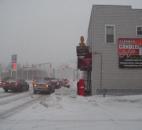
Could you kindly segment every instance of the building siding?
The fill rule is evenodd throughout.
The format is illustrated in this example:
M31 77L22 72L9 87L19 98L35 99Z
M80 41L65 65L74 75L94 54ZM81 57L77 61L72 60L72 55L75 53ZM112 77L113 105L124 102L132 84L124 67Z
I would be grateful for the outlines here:
M142 89L142 69L120 69L118 66L117 44L118 37L119 38L141 38L136 36L136 26L142 24L142 10L135 10L130 7L132 6L108 6L110 5L103 6L99 5L95 5L92 9L88 31L88 45L90 46L92 53L92 94L95 94L97 89ZM115 25L115 43L113 44L109 44L105 43L105 25L108 25L107 24L111 25Z

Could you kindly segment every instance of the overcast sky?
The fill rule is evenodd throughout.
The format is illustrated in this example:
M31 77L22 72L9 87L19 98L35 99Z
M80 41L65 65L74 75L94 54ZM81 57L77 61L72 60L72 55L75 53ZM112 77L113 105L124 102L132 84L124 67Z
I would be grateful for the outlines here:
M133 8L142 8L142 0L0 0L0 63L6 63L10 62L12 54L18 54L18 63L30 63L28 64L36 63L40 63L51 62L58 65L64 63L71 63L76 61L76 45L78 44L80 35L87 37L87 32L89 20L92 4L111 4L128 5L132 5Z

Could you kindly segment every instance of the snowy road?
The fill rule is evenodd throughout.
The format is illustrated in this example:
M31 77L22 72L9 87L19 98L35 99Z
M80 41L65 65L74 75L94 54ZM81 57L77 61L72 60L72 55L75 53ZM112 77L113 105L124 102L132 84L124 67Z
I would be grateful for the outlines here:
M0 98L0 130L58 130L142 130L142 95L134 96L108 96L104 98L102 96L82 97L76 96L76 92L73 88L67 89L69 88L62 88L54 92L56 93L49 95L32 95L32 91L18 94L19 95L13 95ZM0 95L2 94L0 91Z
M27 107L27 106L32 104L42 98L42 96L40 95L34 95L32 94L32 90L28 91L30 92L16 93L8 92L10 93L4 93L3 91L3 94L1 90L0 93L1 91L0 96L0 120L7 118L10 116L11 116L16 113L20 112L20 110L22 110Z

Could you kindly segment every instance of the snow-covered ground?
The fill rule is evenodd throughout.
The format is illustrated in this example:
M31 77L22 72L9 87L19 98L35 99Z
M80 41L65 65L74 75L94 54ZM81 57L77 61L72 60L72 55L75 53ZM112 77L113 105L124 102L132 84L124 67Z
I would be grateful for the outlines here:
M49 95L31 95L26 97L21 101L20 99L16 101L15 105L28 100L34 99L41 96L37 101L19 110L13 114L4 118L0 118L0 130L142 130L142 95L132 96L106 96L105 98L102 96L82 97L76 95L75 84L77 83L72 83L72 87L68 89L69 88L63 88L56 90L54 94ZM0 105L0 112L7 108L8 104L3 104L5 105ZM13 103L11 101L10 107L13 107ZM0 100L0 104L5 101ZM20 93L19 96L23 97Z

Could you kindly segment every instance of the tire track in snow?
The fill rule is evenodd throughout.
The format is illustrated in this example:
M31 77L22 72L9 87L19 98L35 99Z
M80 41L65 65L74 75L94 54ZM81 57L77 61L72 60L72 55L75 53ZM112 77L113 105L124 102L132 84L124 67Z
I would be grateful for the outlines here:
M10 116L11 116L23 110L32 104L35 103L43 98L43 96L41 95L37 96L39 97L34 97L27 101L17 105L17 106L11 108L1 113L0 114L0 120L7 118Z
M0 99L11 96L16 95L15 93L6 93L8 94L2 93L4 94L0 94Z
M13 93L12 95L7 96L4 98L3 99L5 100L0 100L0 105L4 105L9 103L14 102L21 99L22 98L24 98L28 96L31 96L31 92L24 92L22 93L15 94ZM10 96L11 98L8 97ZM9 99L6 99L7 98Z

